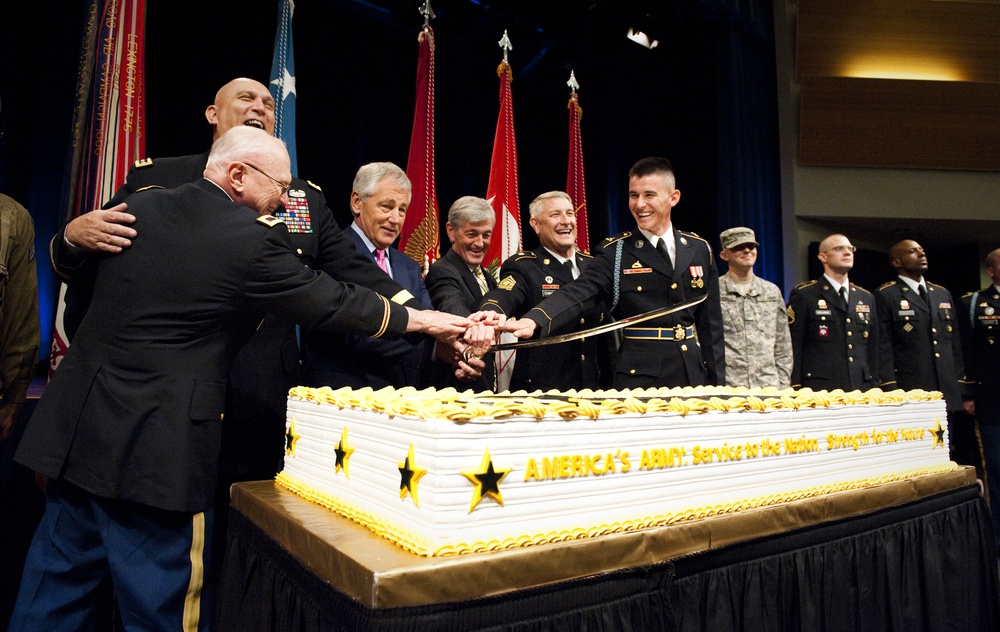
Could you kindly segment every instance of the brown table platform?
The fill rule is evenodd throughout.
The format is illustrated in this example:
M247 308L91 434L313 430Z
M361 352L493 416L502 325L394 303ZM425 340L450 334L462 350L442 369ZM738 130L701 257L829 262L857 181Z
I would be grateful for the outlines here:
M656 528L595 538L492 552L432 558L412 554L357 524L266 481L235 484L232 490L232 506L333 589L368 608L391 608L455 602L514 592L538 586L663 562L750 540L848 518L930 497L936 494L976 484L974 469L962 467L955 471L919 477L860 490L848 491L747 511Z

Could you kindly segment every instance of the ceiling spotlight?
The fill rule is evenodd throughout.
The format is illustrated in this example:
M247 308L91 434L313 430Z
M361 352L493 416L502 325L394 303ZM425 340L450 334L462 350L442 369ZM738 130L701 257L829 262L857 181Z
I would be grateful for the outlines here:
M630 28L627 34L628 39L650 50L654 48L659 44L658 40L650 38L644 31L633 28Z

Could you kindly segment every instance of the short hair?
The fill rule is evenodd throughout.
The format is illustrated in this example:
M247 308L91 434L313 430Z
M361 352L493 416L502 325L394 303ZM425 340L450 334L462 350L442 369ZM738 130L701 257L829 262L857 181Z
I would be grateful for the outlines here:
M629 171L628 178L638 177L640 178L655 174L665 174L674 177L674 173L671 162L667 159L662 157L647 157L636 162Z
M992 267L997 264L998 260L1000 260L1000 248L991 251L986 258L986 263L987 267Z
M287 154L287 150L284 142L262 130L247 126L236 126L218 138L213 144L207 162L207 168L214 169L223 169L232 162L259 161L262 157L271 160L282 153Z
M478 223L486 221L491 221L495 224L496 216L492 207L488 201L483 198L472 196L463 196L456 200L450 207L447 220L453 228L457 228L467 223Z
M373 162L360 167L353 182L352 190L357 192L363 201L375 193L376 189L383 179L390 178L394 184L407 191L412 191L412 185L405 172L392 162Z
M549 199L558 198L564 199L572 205L574 204L572 199L567 192L557 190L553 190L539 195L529 204L529 209L530 217L536 217L542 213L542 202Z

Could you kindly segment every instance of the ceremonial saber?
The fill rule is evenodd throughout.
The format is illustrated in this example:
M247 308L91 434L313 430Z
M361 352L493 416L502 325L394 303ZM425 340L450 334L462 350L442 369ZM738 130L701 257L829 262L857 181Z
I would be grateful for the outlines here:
M707 294L675 305L657 309L582 331L530 340L492 345L489 352L496 352L544 346L563 343L588 337L608 333L636 324L689 309L698 305L707 299ZM467 347L466 352L470 351L472 347Z

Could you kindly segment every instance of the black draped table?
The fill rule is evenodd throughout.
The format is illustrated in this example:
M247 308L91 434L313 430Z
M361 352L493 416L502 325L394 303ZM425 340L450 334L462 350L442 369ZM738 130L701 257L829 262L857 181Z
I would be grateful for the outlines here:
M380 631L385 630L608 631L857 630L917 632L998 630L1000 625L996 547L989 515L971 467L960 470L657 528L590 539L495 552L435 558L415 556L361 527L266 481L234 485L226 557L219 593L218 630Z

